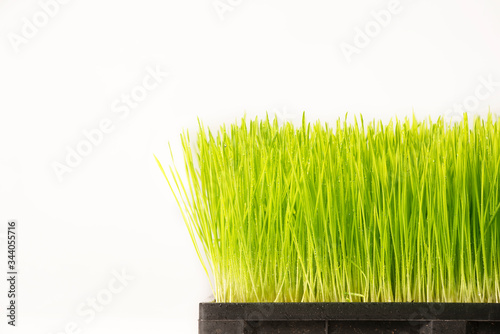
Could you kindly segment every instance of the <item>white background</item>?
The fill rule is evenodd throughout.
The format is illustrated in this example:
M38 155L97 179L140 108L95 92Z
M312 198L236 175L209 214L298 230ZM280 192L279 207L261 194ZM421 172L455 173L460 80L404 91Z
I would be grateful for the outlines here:
M250 117L279 114L280 120L298 121L303 110L308 120L333 122L340 116L363 113L365 120L410 116L413 109L418 119L443 116L452 121L461 105L478 115L500 112L500 3L496 1L460 1L402 0L378 32L373 13L389 8L389 1L307 1L275 0L132 1L60 0L49 18L36 0L5 0L0 2L0 230L4 237L8 218L19 220L19 303L18 328L7 327L5 312L7 284L3 278L0 284L1 318L0 333L71 333L64 328L73 321L82 333L197 333L198 303L210 299L210 288L172 195L155 162L153 153L167 166L170 162L167 142L171 142L175 156L179 156L179 133L184 129L195 129L198 117L211 127L234 121L246 114ZM68 151L87 139L82 133L97 128L103 119L111 120L113 127L78 165L58 179L53 167L55 163L65 164ZM149 71L158 67L170 74L127 115L114 112L113 103L139 87ZM133 278L91 321L76 311L89 298L105 294L114 272L124 270ZM371 28L370 43L360 44L359 29ZM348 60L340 49L347 44L357 47L357 53ZM6 250L4 238L1 242L1 270L5 274ZM228 6L232 9L219 13L213 5ZM496 83L485 87L484 79ZM35 30L25 27L36 22Z

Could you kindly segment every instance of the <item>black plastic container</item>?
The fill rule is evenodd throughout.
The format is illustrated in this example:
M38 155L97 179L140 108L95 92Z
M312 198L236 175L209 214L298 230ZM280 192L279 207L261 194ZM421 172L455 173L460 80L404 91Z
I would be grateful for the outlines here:
M266 334L270 333L291 334L368 333L441 333L460 334L471 333L484 334L500 333L500 304L484 303L200 303L199 334Z

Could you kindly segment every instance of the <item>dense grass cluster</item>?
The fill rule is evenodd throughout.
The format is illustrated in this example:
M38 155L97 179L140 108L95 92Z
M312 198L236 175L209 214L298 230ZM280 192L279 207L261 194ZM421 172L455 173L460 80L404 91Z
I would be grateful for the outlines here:
M213 274L212 285L217 302L330 302L345 301L388 302L500 302L500 121L476 119L470 124L465 114L462 122L455 123L409 120L363 124L363 119L351 123L339 120L334 127L322 123L309 124L303 119L299 129L288 123L279 127L277 120L254 120L223 126L215 135L201 124L194 149L188 133L181 134L188 180L183 183L175 167L166 176L180 206L187 226L204 267Z

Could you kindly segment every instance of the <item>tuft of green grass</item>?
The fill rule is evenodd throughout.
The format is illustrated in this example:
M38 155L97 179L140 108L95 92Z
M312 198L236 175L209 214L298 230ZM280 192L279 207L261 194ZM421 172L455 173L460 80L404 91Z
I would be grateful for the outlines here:
M199 257L211 281L213 292L219 302L500 302L500 122L489 115L487 120L475 119L470 123L465 113L463 121L453 124L439 121L395 120L386 125L375 121L365 124L362 117L351 124L339 119L334 127L318 122L309 125L303 117L301 126L297 128L288 123L280 127L276 119L252 120L221 127L216 134L200 123L194 149L187 131L181 135L187 181L183 182L176 168L171 166L167 174L158 162L176 198Z

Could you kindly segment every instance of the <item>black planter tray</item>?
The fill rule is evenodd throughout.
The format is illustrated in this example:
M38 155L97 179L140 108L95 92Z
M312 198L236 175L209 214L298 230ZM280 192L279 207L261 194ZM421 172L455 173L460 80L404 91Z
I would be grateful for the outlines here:
M500 333L500 303L356 303L200 303L199 334L266 334L271 333L292 334L370 333L449 333L454 334L477 333Z

